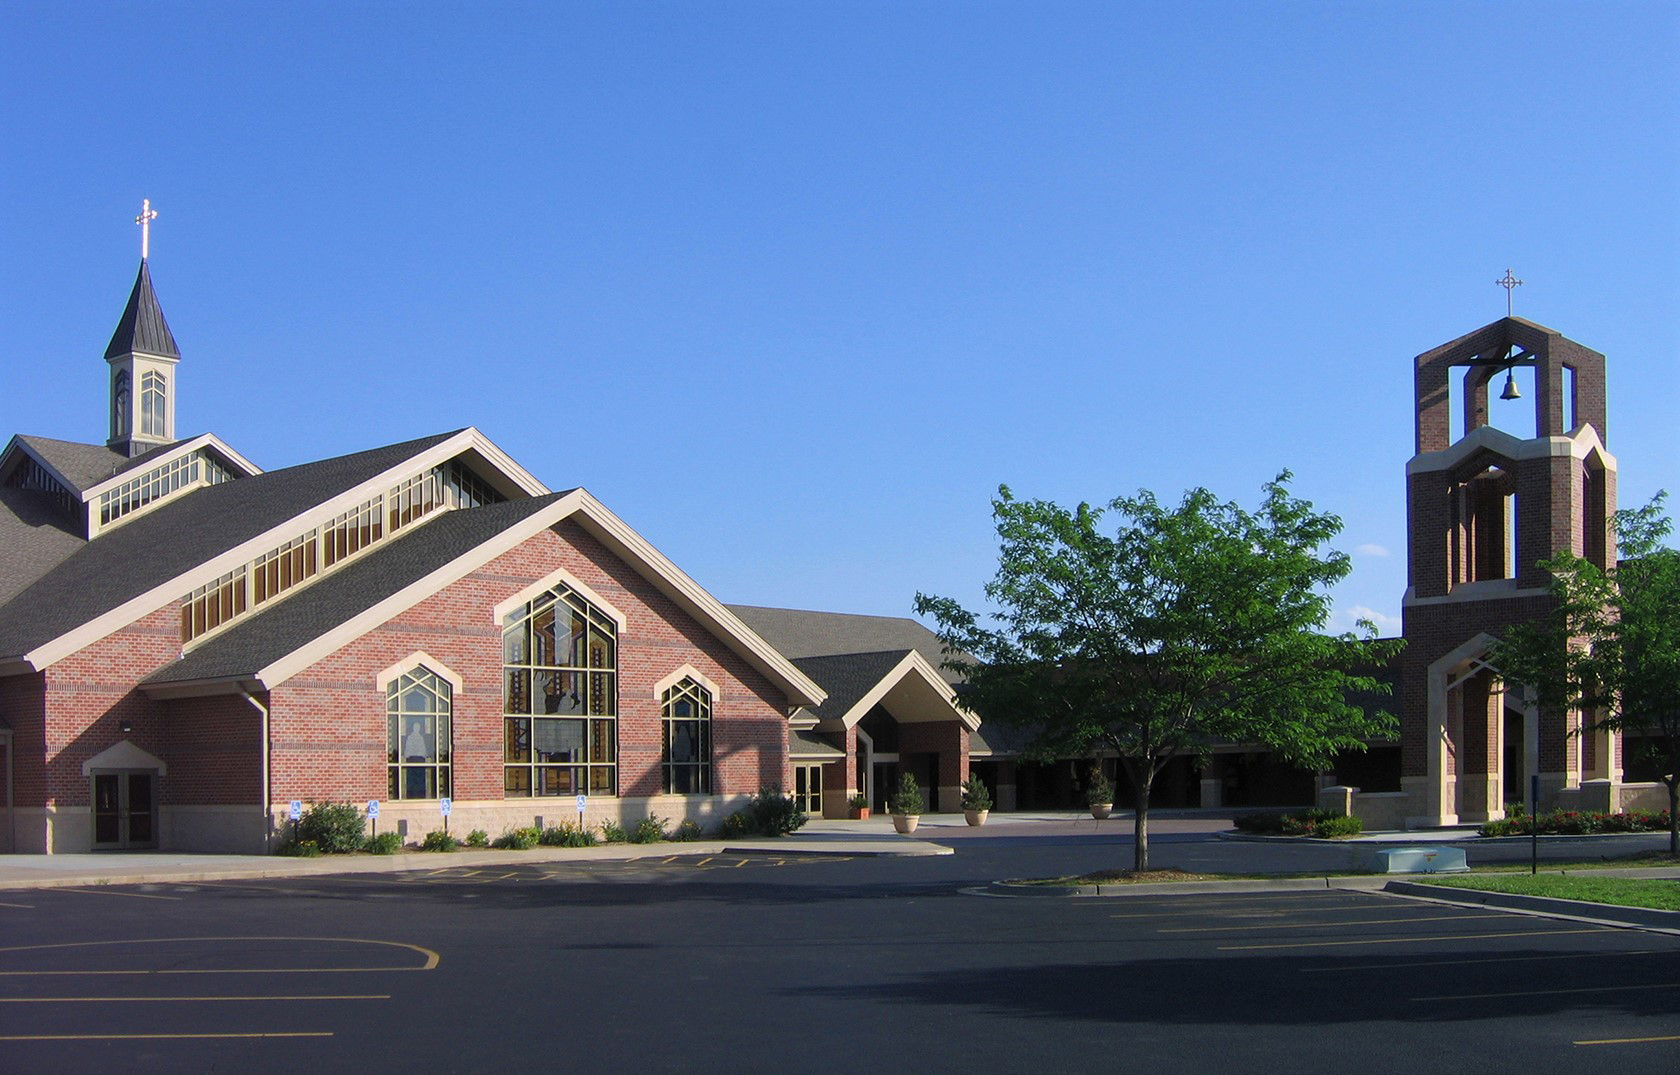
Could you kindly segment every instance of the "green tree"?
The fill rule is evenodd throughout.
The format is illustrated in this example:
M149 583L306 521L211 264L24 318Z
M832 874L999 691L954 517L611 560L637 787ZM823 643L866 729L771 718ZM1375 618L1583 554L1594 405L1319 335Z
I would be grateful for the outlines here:
M1680 854L1680 551L1664 545L1673 525L1662 511L1666 493L1659 492L1645 507L1620 511L1613 517L1619 555L1616 567L1604 572L1585 559L1564 552L1540 564L1552 574L1551 591L1559 599L1554 610L1544 619L1513 627L1490 656L1507 681L1529 685L1543 708L1580 710L1584 729L1606 728L1641 737L1659 765L1669 798L1670 854Z
M1339 519L1289 495L1287 470L1264 487L1263 503L1253 514L1198 487L1174 507L1164 506L1149 492L1070 510L1049 501L1017 500L1006 486L991 503L1000 550L998 571L984 591L997 610L987 624L953 600L918 593L916 611L937 621L941 640L954 655L947 665L967 679L960 702L983 718L1018 725L1035 733L1029 750L1039 757L1079 755L1104 745L1117 752L1135 795L1135 870L1149 868L1148 819L1153 781L1170 760L1188 753L1205 754L1219 741L1261 742L1296 763L1326 767L1341 749L1363 749L1365 738L1393 735L1392 715L1366 712L1348 701L1349 692L1387 690L1371 673L1398 650L1399 641L1379 641L1370 623L1358 634L1327 635L1328 587L1350 572L1346 555L1321 548L1342 529ZM1119 524L1110 534L1102 526L1111 515Z

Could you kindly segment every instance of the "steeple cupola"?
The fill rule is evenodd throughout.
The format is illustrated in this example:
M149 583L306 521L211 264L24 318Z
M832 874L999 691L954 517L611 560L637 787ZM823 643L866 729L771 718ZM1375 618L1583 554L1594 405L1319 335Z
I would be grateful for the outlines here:
M110 367L109 394L110 433L107 446L132 457L175 440L176 368L181 356L157 299L148 266L150 221L157 215L147 201L137 221L143 229L143 250L139 270L124 311L104 355Z

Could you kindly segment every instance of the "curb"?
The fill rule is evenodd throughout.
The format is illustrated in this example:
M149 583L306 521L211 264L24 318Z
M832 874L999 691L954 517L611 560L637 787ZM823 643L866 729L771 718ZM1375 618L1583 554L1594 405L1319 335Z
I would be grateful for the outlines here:
M987 889L988 894L1018 898L1115 898L1129 896L1168 895L1197 895L1211 893L1252 893L1339 890L1381 890L1390 880L1382 875L1365 876L1336 876L1293 878L1128 883L1070 886L1035 884L1011 880L993 882Z
M729 854L776 856L914 857L951 855L953 848L925 841L903 841L903 845L807 841L743 846L701 841L585 848L472 851L443 853L405 852L390 856L324 856L314 859L289 859L272 856L250 856L251 862L202 868L185 865L172 869L137 869L125 872L54 873L54 869L6 871L0 859L0 891L12 890L250 880L279 880L333 876L384 875L469 867L489 867L525 864L579 864L634 861L660 857Z
M1583 901L1503 893L1402 881L1390 881L1382 888L1385 893L1411 898L1468 906L1483 906L1563 920L1621 928L1630 928L1680 936L1680 912L1594 903Z

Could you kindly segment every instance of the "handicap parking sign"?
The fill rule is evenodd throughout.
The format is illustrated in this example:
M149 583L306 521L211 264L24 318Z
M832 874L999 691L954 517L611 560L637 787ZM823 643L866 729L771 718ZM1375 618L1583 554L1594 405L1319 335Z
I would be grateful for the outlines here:
M442 816L447 817L451 814L452 808L452 802L450 798L443 798L439 800L439 805Z
M301 819L302 811L302 802L299 800L291 800L289 803L289 819L296 821Z
M371 819L378 819L380 810L380 804L378 800L370 800L367 804L366 811L367 817Z

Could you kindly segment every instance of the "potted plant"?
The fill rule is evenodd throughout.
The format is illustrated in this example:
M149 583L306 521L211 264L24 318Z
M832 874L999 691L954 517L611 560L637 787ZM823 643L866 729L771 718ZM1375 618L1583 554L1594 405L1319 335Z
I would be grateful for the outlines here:
M1110 817L1115 794L1114 788L1108 781L1097 764L1093 764L1086 794L1087 802L1092 818L1100 820Z
M867 797L861 792L852 796L848 800L850 815L853 819L864 820L869 819L870 813Z
M919 816L925 808L925 802L921 790L914 777L907 772L901 775L899 784L891 799L890 806L895 830L904 835L913 832L919 823Z
M993 802L984 782L977 775L971 774L962 786L962 805L966 822L971 826L984 825Z

